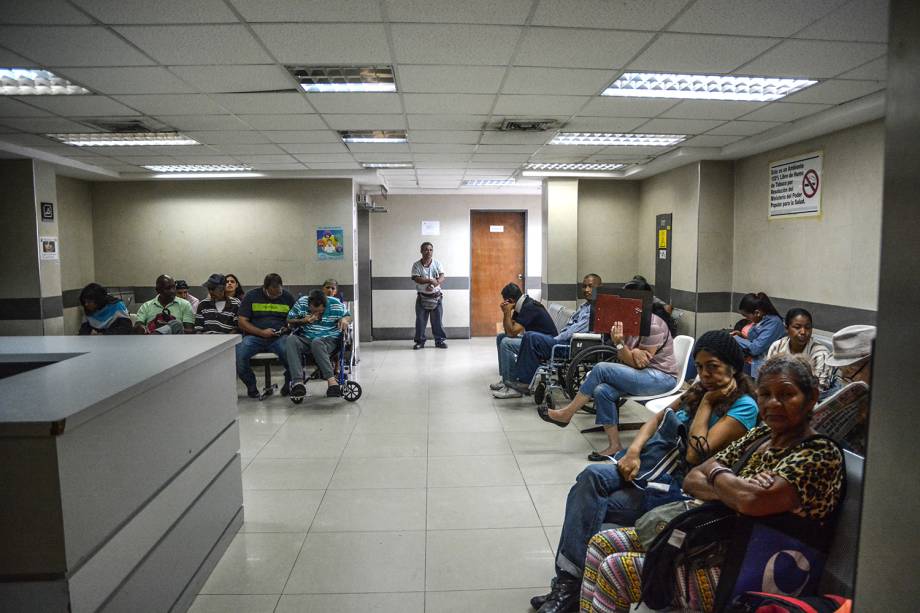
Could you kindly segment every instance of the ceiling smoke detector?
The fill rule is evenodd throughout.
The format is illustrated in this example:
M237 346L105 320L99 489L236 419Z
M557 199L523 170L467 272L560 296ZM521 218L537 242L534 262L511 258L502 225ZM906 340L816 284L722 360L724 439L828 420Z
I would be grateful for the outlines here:
M541 132L557 129L560 125L560 121L553 119L504 119L498 127L499 131Z

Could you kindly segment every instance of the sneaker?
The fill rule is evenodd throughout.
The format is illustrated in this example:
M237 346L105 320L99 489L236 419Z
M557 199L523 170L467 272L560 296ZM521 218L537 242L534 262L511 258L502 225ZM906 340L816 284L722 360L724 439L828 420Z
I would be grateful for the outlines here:
M283 397L290 395L291 383L286 381L281 388L280 393Z
M292 400L302 400L306 395L306 385L302 382L295 382L290 387L289 393Z
M511 387L503 387L502 389L491 392L494 398L501 399L516 398L520 398L524 395L522 393Z
M424 343L415 343L413 346L413 350L419 350L423 348L424 347Z
M446 343L447 342L439 342L441 343L436 343L436 348L443 349L447 349L448 347Z
M504 380L500 380L496 382L489 385L490 390L495 391L501 390L505 387Z
M327 389L326 393L326 397L341 397L342 395L341 387L338 385L330 385Z
M523 395L530 395L531 393L530 389L528 384L522 382L516 381L505 381L505 389L511 388Z

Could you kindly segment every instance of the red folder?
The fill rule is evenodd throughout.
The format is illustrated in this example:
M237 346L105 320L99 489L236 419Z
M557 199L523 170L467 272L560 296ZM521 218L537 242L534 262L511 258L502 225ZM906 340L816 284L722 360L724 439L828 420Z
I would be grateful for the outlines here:
M609 334L614 323L618 321L623 323L623 336L640 336L640 328L642 312L642 301L638 299L627 298L606 294L599 294L596 299L595 306L594 333Z

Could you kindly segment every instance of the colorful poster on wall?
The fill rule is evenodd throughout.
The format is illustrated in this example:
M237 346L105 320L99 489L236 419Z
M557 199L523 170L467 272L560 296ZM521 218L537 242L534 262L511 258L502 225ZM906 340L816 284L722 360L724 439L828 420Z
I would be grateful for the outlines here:
M328 260L344 260L344 235L342 226L330 227L317 227L316 234L316 249L317 259L321 261Z
M769 219L785 217L818 216L821 212L821 195L823 179L823 153L819 151L776 162L770 163L770 194Z

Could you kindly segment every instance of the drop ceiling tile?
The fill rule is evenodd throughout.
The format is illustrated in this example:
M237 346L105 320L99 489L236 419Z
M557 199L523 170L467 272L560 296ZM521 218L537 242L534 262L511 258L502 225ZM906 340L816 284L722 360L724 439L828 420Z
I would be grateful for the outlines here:
M375 115L355 114L331 115L322 116L333 130L401 130L406 128L404 115L387 114Z
M106 66L117 65L121 66L150 65L154 62L117 36L103 27L34 27L0 26L0 38L4 46L15 52L26 56L46 66Z
M585 108L580 112L579 116L644 117L648 118L655 117L679 103L677 100L661 99L606 97L598 97L591 100Z
M45 118L21 117L17 118L6 118L0 119L0 124L21 131L31 133L67 133L98 132L99 130L62 118L51 117Z
M222 0L196 0L192 2L185 0L158 0L154 3L147 0L74 0L77 4L92 14L103 23L112 24L217 23L234 23L238 21L235 15L230 11Z
M174 155L172 157L174 161L169 163L194 164L232 164L237 163L237 159L233 156L211 155L196 155L192 156Z
M869 62L855 69L842 74L837 78L850 79L856 79L887 80L887 56L884 56Z
M327 0L230 0L247 22L359 22L382 21L378 2L331 2Z
M159 95L124 95L114 96L117 100L126 105L149 115L180 115L199 114L203 115L212 114L217 115L227 112L206 96L198 94L161 94Z
M391 28L394 41L396 60L400 63L454 64L469 65L506 65L510 60L522 28L508 26L421 24L393 24Z
M220 130L243 131L251 129L251 127L236 117L231 115L170 115L157 118L170 127L178 130L187 131L216 131Z
M492 0L466 0L459 2L452 0L386 0L387 11L390 22L453 23L502 24L519 25L524 24L528 16L532 4L532 0L503 0L499 3Z
M617 75L617 71L605 70L517 67L512 67L502 88L502 93L509 94L547 94L570 95L597 95L607 87Z
M470 154L442 153L414 153L413 158L418 162L435 162L445 164L450 163L454 164L467 161L471 158Z
M325 142L323 143L304 143L282 144L279 146L289 153L299 154L338 153L348 153L348 150L342 142Z
M519 165L517 164L503 164L494 162L472 161L465 166L472 172L478 169L488 169L486 170L477 170L480 172L500 173L505 172L510 173L515 171ZM432 162L430 163L425 163L430 167L435 167L436 162Z
M219 64L252 64L267 63L273 61L243 25L181 25L179 26L124 26L115 28L118 32L162 64L174 65Z
M376 169L379 173L384 175L388 177L412 177L413 182L416 173L417 172L413 169L384 168L386 169Z
M362 153L366 154L381 153L401 153L408 156L410 153L410 147L408 143L350 143L347 145L348 151L355 154Z
M567 132L631 132L647 121L647 119L643 118L603 117L589 117L579 116L565 123L563 130Z
M287 64L354 64L358 65L383 63L387 64L391 62L384 26L380 24L290 24L254 25L253 29L278 61Z
M637 58L629 63L629 69L662 72L727 73L747 63L777 43L776 39L745 37L680 34L664 33Z
M306 164L307 168L313 170L351 170L362 169L362 167L356 162L325 163L315 163Z
M31 95L17 98L5 97L0 98L0 117L46 117L52 115L48 111L32 106L28 103L39 98Z
M756 36L787 37L839 5L846 0L810 0L806 3L799 0L698 0L672 24L667 28L671 31Z
M855 0L845 4L830 14L795 34L795 38L836 40L841 41L888 42L888 0Z
M248 163L254 170L259 171L267 171L265 172L278 171L305 170L307 165L293 161L289 163L277 164L270 164L262 162L254 162Z
M88 17L63 0L43 0L39 2L5 2L3 6L3 13L2 22L7 24L58 25L91 24L92 20Z
M60 75L97 93L106 94L154 94L177 93L192 93L198 91L163 67L108 67L106 68L67 68L56 71Z
M489 130L484 132L481 139L482 144L496 145L515 144L526 145L535 144L543 144L552 138L555 132L554 130L550 130L542 132L528 132L506 131Z
M173 156L177 154L192 156L205 155L213 155L218 152L209 146L203 145L194 145L190 146L141 146L119 147L114 152L112 147L105 147L106 152L116 155L120 158L140 158L154 156Z
M445 143L468 144L475 144L479 142L481 131L477 130L460 131L412 129L410 136L411 143L429 143L434 144Z
M40 67L39 63L28 59L4 49L0 48L0 65L7 67L29 68Z
M818 104L803 104L788 102L774 102L761 109L744 116L744 120L757 121L777 121L786 122L795 120L818 112L825 109L830 108L830 105Z
M212 146L215 151L228 155L287 155L280 147L274 144L240 144L226 143Z
M514 59L514 64L520 66L537 66L611 69L624 66L652 37L652 33L645 33L602 30L575 30L560 28L531 27L528 30Z
M601 158L611 160L619 159L620 160L634 160L646 156L658 156L677 147L656 147L634 146L605 146L595 157L599 159Z
M480 144L476 151L477 154L532 154L542 146L539 144L524 145L496 144Z
M857 67L868 61L885 55L887 45L881 44L836 42L801 40L787 40L755 60L741 67L738 74L754 74L768 76L778 76L816 78L828 78Z
M319 115L279 114L265 114L263 115L240 115L239 118L253 128L259 130L290 130L295 131L320 130L326 127Z
M293 156L302 162L309 164L314 163L324 163L353 162L354 160L351 154L297 154Z
M477 153L472 156L472 161L485 162L499 162L512 163L525 162L530 157L531 153L515 154L504 154L482 153Z
M251 130L249 131L205 131L201 132L193 131L188 131L184 132L185 135L198 141L204 144L262 144L270 142L266 136L259 132Z
M66 155L74 152L75 148L67 145L63 145L38 134L13 133L9 134L0 134L0 141L7 143L44 149L53 147Z
M430 66L400 64L395 67L398 90L405 93L498 93L505 71L505 67L489 66L457 66L435 65Z
M710 119L717 119L728 120L733 119L762 107L766 104L761 102L704 100L686 100L679 103L660 115L661 118Z
M307 99L319 113L354 114L402 113L402 108L398 94L390 93L318 93L306 95Z
M273 165L292 165L298 163L291 155L262 155L244 154L240 154L234 154L237 159L246 164L256 167L261 167Z
M830 80L818 84L783 99L789 102L839 104L862 97L885 88L886 84L882 81L834 80Z
M539 150L540 155L579 157L589 156L600 152L605 148L602 146L576 145L547 145Z
M138 112L107 97L90 95L82 96L36 96L32 104L56 114L73 117L78 116L111 116L116 115L121 116L138 115Z
M463 94L454 93L450 94L403 94L406 112L420 114L489 114L495 100L495 95L483 94Z
M488 119L488 115L423 115L411 114L407 116L410 130L481 130Z
M567 154L547 153L541 150L530 157L530 162L561 163L569 163L585 161L588 158L582 154Z
M732 136L726 135L722 136L718 135L711 135L707 134L693 137L681 143L681 146L700 147L721 147L741 139L741 136Z
M301 93L293 92L271 93L261 92L263 93L237 93L213 94L209 97L229 112L241 114L309 114L314 112Z
M755 121L730 121L708 132L708 134L715 135L732 135L747 136L760 133L782 124L777 122Z
M657 0L653 3L640 0L629 0L617 2L606 0L582 0L575 2L568 0L543 0L539 5L532 21L533 25L546 25L566 27L603 28L637 30L658 30L665 25L687 4L688 0Z
M413 143L411 147L412 151L416 153L472 153L476 148L476 144L446 143Z
M505 94L498 97L493 114L500 115L540 116L544 115L553 116L570 115L579 111L591 98L584 96L521 95L511 95Z
M363 153L357 153L353 156L360 161L365 162L404 162L411 161L411 155L403 152L399 153L376 153L367 152ZM411 174L414 174L414 170L408 169Z
M230 92L248 92L281 90L294 88L296 84L291 75L284 69L276 65L266 65L204 66L173 66L169 69L177 75L203 92L207 93Z
M341 143L340 137L337 133L327 129L321 130L309 131L263 130L263 134L272 142L277 143L289 144L302 143Z

